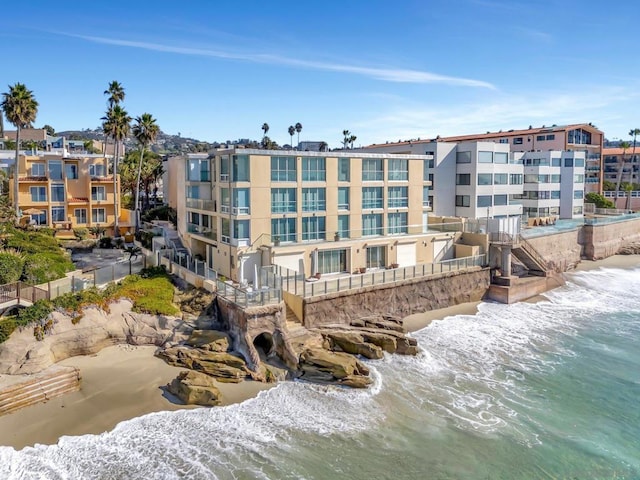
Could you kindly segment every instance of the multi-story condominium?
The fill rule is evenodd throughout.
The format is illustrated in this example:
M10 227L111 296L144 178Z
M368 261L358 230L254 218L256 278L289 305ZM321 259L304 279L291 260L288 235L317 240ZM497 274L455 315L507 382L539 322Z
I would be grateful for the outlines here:
M364 151L379 151L383 150L395 153L424 153L424 145L435 141L448 142L468 142L472 141L493 142L510 145L510 152L563 151L580 151L585 153L585 188L587 192L602 190L602 153L604 141L604 133L591 124L584 123L567 125L522 129L457 136L445 137L440 137L436 139L414 140L403 142L377 144L365 147Z
M431 262L440 244L451 239L432 240L441 233L429 229L429 167L432 156L344 152L276 151L249 149L218 150L211 155L195 154L170 159L168 169L172 178L166 194L169 199L175 198L178 212L178 229L183 241L193 254L202 256L211 268L228 277L238 279L260 265L277 264L306 275L348 272L365 268L380 268L396 264L403 266Z
M109 173L109 160L100 155L88 154L65 156L47 153L40 155L20 155L18 172L19 190L19 205L24 217L29 215L31 223L64 229L99 226L106 228L112 235L115 218L114 213L114 178ZM120 195L119 178L116 178L115 196L120 206ZM122 229L130 228L130 224L121 221L119 225ZM13 179L11 179L10 195L13 199Z
M604 180L617 184L619 179L621 182L636 183L640 183L640 144L634 153L632 148L623 149L621 148L603 148L604 170ZM617 178L621 173L621 179Z

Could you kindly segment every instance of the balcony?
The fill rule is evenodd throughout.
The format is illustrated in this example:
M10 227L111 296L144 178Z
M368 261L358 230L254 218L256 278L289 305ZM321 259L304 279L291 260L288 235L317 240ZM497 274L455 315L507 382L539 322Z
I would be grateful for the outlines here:
M211 230L211 228L202 226L196 224L188 223L187 226L187 231L192 234L216 241L217 241L217 233Z
M33 183L46 182L48 181L48 177L44 176L19 176L19 183Z
M103 183L106 182L113 182L113 176L91 176L91 182Z
M213 200L187 198L186 203L187 208L189 208L210 211L215 211L215 201Z
M231 207L228 205L222 205L221 208L222 213L226 213L228 214L230 213L235 216L242 215L249 215L250 211L250 207Z

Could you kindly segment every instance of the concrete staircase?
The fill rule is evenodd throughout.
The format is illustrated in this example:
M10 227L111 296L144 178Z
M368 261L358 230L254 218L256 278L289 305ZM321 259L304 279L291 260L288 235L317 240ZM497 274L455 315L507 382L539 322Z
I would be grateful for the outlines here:
M521 239L519 244L516 247L512 248L512 254L529 270L529 274L535 276L547 276L551 267L546 260L525 240Z
M0 415L9 414L21 408L42 402L67 393L79 390L80 386L80 371L74 367L54 366L44 371L34 375L11 378L7 376L0 379Z

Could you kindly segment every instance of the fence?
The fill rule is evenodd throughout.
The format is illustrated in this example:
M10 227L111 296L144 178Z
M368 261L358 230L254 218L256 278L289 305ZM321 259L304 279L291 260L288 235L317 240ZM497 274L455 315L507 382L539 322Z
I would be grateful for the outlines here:
M413 266L367 272L357 274L341 276L326 280L306 279L295 271L275 265L272 272L265 272L263 279L266 285L281 283L282 289L301 297L305 298L361 288L368 286L389 284L399 281L416 278L423 278L454 271L464 270L472 267L485 266L488 262L485 254L445 261L437 263L422 264Z
M280 303L282 300L282 288L271 288L267 286L260 289L255 289L237 287L232 284L216 279L217 294L242 307L257 306Z
M8 284L0 285L0 304L14 300L20 301L21 300L25 300L31 303L34 303L39 300L46 299L48 296L47 291L36 286L19 281Z

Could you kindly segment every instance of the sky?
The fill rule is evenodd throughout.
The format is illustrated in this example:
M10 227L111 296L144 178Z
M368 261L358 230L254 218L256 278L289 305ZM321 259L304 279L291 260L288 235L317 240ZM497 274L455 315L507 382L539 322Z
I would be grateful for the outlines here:
M211 142L262 137L262 124L270 125L269 136L280 144L291 143L287 128L299 121L303 126L300 141L326 141L332 149L341 146L343 129L357 136L355 146L411 139L477 133L558 124L592 122L611 139L628 139L629 130L640 126L640 63L635 63L637 38L636 4L630 0L611 2L588 0L410 0L392 1L364 0L308 2L195 0L142 2L114 0L107 2L65 0L61 2L34 0L13 3L11 13L3 18L0 39L5 54L0 72L0 92L8 92L8 86L20 81L33 91L39 105L36 127L51 124L57 131L98 127L107 107L104 91L113 79L122 83L126 93L124 106L133 118L147 112L153 115L164 132Z

